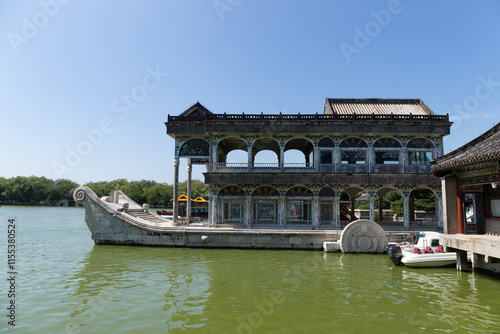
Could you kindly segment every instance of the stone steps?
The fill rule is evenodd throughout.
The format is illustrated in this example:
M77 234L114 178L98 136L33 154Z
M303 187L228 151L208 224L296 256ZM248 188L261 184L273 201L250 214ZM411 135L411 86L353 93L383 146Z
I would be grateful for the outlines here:
M127 212L131 215L138 218L151 222L159 224L160 223L164 223L167 221L166 220L153 214L149 212L140 211L136 211L134 212Z

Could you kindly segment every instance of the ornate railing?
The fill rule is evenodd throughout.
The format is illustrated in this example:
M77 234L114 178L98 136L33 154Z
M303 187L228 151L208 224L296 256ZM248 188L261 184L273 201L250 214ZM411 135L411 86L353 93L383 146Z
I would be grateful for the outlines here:
M225 172L229 173L234 172L300 172L302 171L307 172L311 172L315 171L317 164L309 163L256 163L252 164L240 163L214 163L209 165L209 170L213 172Z
M336 165L332 164L310 163L256 163L252 164L242 163L210 163L208 166L208 172L231 173L271 173L286 172L291 173L295 172L320 173L387 173L395 174L404 173L421 173L425 174L431 172L431 166L405 165L404 170L398 165L386 165L350 164L340 164ZM381 168L383 167L398 167L397 168Z
M168 122L199 121L222 120L242 121L271 120L297 121L302 120L333 120L364 121L382 120L393 121L439 121L449 121L449 115L425 115L403 114L317 114L278 114L225 114L209 114L202 116L174 116L168 115Z

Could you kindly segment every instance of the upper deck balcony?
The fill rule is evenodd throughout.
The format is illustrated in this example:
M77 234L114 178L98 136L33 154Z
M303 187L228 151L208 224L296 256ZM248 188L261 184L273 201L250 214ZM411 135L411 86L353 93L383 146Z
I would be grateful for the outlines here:
M176 140L175 158L193 158L194 163L208 163L207 173L218 177L224 174L276 174L280 173L325 174L430 174L430 161L443 155L443 137L449 133L451 125L448 115L436 115L419 99L326 99L324 114L226 114L214 114L198 103L176 117L168 115L167 133ZM293 151L299 152L299 159L289 159L287 155ZM270 152L265 159L259 158L264 150ZM237 159L230 158L237 151Z
M340 164L340 165L316 163L256 163L252 164L242 163L210 163L208 166L208 172L215 173L387 173L391 174L406 173L431 173L431 165L346 165Z

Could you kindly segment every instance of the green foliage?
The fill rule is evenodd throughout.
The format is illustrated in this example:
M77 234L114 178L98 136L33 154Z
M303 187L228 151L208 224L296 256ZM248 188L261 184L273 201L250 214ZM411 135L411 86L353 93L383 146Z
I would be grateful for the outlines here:
M192 199L194 199L198 197L202 197L206 199L208 199L209 193L209 188L206 184L199 180L192 180L191 185L191 195ZM187 195L187 181L184 182L180 184L179 185L179 195Z
M399 216L403 216L404 214L404 208L403 199L401 198L399 199L394 201L390 203L391 212L392 214L396 214Z
M74 189L79 185L69 180L58 180L54 181L43 177L30 176L30 177L17 176L10 179L0 178L0 203L5 204L47 205L55 204L58 201L63 200L66 193Z
M412 198L414 205L414 210L422 210L428 212L435 212L435 196L433 192L429 190L417 190L412 192ZM404 208L403 199L398 191L391 191L384 196L384 204L386 203L386 199L390 204L390 206L392 213L396 213L400 216L404 216Z
M25 177L19 176L7 179L0 176L0 204L49 205L53 205L59 201L63 200L66 194L71 194L79 185L71 180L63 179L51 180L44 177L34 177L36 176ZM148 203L154 207L171 207L173 196L173 186L166 183L158 183L152 180L128 181L125 179L118 179L107 182L105 181L85 183L89 187L100 197L108 196L113 190L121 190L139 204ZM208 199L209 187L199 180L192 180L192 198L201 197ZM187 194L187 182L184 182L179 185L179 195Z
M154 186L147 188L145 196L146 196L146 202L155 207L170 207L172 202L171 201L173 197L173 186L171 185L165 184L155 184Z
M399 216L403 216L404 214L404 208L403 199L400 192L395 190L393 191L389 191L383 198L383 203L384 207L390 207L391 211L391 215L397 214Z
M433 192L429 190L420 190L414 192L414 206L415 210L423 210L427 212L434 212L435 210L435 196Z
M154 207L172 207L173 191L173 186L165 183L158 184L154 181L143 180L139 181L128 181L124 179L119 179L108 182L99 182L84 184L89 187L100 197L107 196L114 190L121 190L136 202L140 204L147 203ZM202 197L208 199L209 190L208 186L199 180L192 180L191 187L192 191L191 195L192 199L198 197ZM187 195L187 181L179 184L179 195Z
M415 210L422 210L428 212L435 212L435 196L433 192L429 190L414 190L411 195ZM383 198L383 208L391 208L391 215L396 214L400 216L404 216L404 208L403 199L399 191L394 190L387 193ZM355 204L355 209L369 209L369 201L363 200L357 200ZM349 201L348 195L343 191L341 198L344 201ZM378 208L378 198L374 198L374 207ZM359 193L355 196L359 196L363 193Z

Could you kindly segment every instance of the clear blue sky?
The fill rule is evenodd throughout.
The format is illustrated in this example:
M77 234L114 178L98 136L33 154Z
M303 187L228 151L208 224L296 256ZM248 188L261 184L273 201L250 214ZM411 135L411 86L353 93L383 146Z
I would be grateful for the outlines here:
M129 180L151 179L161 182L173 183L173 139L166 135L165 122L168 114L177 115L198 101L215 113L321 113L326 98L420 98L437 114L449 113L455 123L445 141L445 152L455 149L484 132L500 121L500 1L409 1L363 1L221 0L135 1L59 0L21 1L7 0L0 3L0 140L0 176L7 177L32 175L71 179L79 183L125 178ZM196 167L194 177L202 179L203 167ZM70 153L79 151L79 160ZM185 179L184 167L180 178Z

